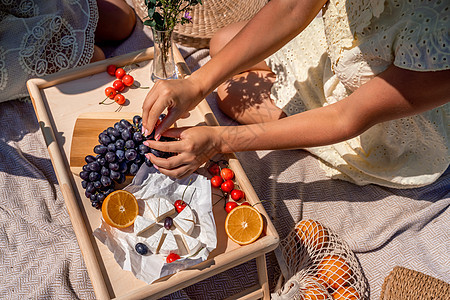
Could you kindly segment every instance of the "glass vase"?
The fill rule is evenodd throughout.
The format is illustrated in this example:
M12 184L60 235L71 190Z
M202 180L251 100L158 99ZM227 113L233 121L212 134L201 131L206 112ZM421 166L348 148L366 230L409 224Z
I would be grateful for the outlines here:
M172 30L163 31L159 31L152 28L152 31L154 39L154 48L153 69L151 77L152 81L155 82L159 80L177 79L177 75L175 63L173 53L173 43Z

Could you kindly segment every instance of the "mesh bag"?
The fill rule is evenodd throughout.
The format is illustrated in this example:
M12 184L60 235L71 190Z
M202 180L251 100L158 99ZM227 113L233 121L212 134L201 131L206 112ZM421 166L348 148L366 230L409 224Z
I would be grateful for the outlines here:
M301 220L280 244L281 252L286 265L287 278L289 279L280 290L272 294L272 299L302 299L306 300L347 299L353 300L360 299L369 299L368 282L356 257L345 242L332 232L316 221L310 220Z

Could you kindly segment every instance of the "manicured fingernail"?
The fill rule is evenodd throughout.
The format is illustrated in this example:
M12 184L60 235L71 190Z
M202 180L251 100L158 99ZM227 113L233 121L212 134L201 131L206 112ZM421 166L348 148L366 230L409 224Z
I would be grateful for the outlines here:
M155 140L158 141L159 141L159 140L161 136L160 134L159 134L155 136Z
M143 143L145 146L149 146L149 142L148 141L144 141Z
M147 129L143 127L142 130L143 128L143 135L146 136L148 135L148 130Z
M145 156L146 158L150 159L150 153L146 153Z
M153 167L158 170L159 170L159 167L157 165L153 164Z

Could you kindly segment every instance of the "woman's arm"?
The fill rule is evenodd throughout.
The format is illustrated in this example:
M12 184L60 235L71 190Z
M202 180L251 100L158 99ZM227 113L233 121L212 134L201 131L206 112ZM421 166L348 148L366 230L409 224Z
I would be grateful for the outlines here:
M181 138L179 142L159 142L149 141L149 146L160 150L180 153L169 159L160 159L152 156L150 160L158 166L161 172L174 177L180 177L190 174L217 153L224 153L259 150L284 149L294 149L327 145L347 140L360 134L372 126L378 123L417 114L444 104L450 101L450 70L434 72L415 72L392 66L362 86L348 97L331 105L311 110L272 122L240 126L194 127L187 129L180 128L166 131L169 135Z
M152 130L157 119L164 109L168 107L168 115L155 131L157 136L163 132L185 113L193 108L206 96L225 80L262 60L279 49L303 30L317 14L326 1L302 0L271 0L215 57L185 80L158 81L148 94L143 105L143 125L148 131Z

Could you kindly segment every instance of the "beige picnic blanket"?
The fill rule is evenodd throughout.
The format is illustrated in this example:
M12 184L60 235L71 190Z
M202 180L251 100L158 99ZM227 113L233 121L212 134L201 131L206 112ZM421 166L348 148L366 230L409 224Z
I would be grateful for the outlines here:
M263 151L236 154L279 233L281 238L285 237L294 224L303 218L315 219L334 231L347 242L356 255L369 282L371 299L379 299L384 279L396 265L419 271L448 283L450 279L450 173L448 170L435 184L418 189L398 190L372 185L361 187L350 183L327 178L319 167L317 159L303 150ZM0 275L0 299L91 299L95 298L46 147L30 102L10 101L0 103ZM165 297L164 299L223 299L252 285L257 283L255 261L247 263ZM108 55L113 56L144 48L152 45L149 31L139 23L132 37L117 47L106 49ZM192 71L206 63L209 59L207 50L180 47ZM273 288L280 271L276 257L271 252L268 256L269 279ZM211 94L207 99L222 125L235 124L220 113L215 103L215 95Z

